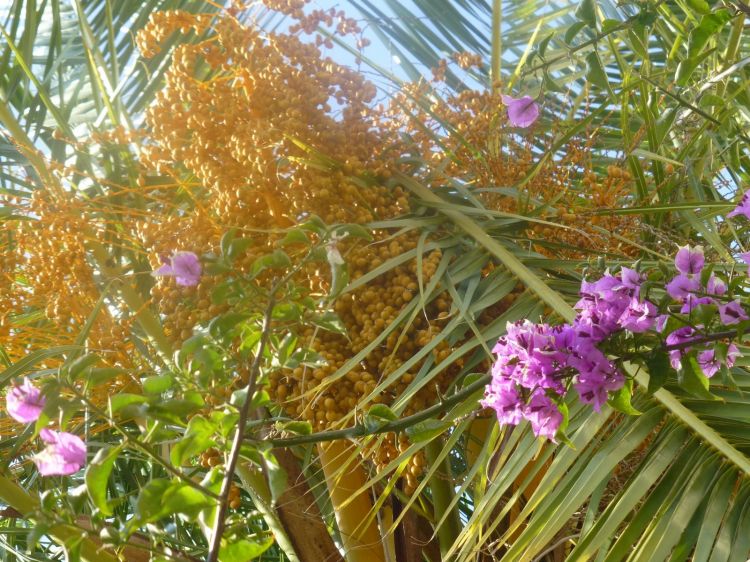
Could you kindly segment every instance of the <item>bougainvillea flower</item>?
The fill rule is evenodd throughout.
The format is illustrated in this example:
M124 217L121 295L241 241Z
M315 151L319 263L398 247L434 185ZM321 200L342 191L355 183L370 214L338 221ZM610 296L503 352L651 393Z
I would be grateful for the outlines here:
M6 402L8 414L14 419L22 423L29 423L34 422L39 418L45 403L45 399L40 390L36 387L25 377L23 383L12 387L7 393Z
M750 252L745 252L740 254L741 259L742 259L749 267L750 265ZM748 276L750 276L750 266L748 270Z
M727 290L727 286L725 282L717 277L712 273L709 278L706 285L706 292L710 295L721 296L725 294Z
M726 364L729 368L733 367L737 358L741 356L741 354L738 348L734 343L730 343L727 349L726 360Z
M685 274L681 274L674 277L665 287L668 294L674 299L678 301L681 301L685 299L692 293L697 292L700 288L700 283L698 279Z
M733 217L738 215L742 215L749 219L750 219L750 192L746 192L743 196L740 202L734 210L727 214L727 217Z
M670 363L673 368L677 370L682 368L681 360L683 356L690 352L691 346L684 345L695 339L695 330L690 326L685 326L672 331L666 338L666 344L668 347L675 346L682 346L677 349L672 349L669 351Z
M486 393L485 399L479 401L483 406L495 409L499 423L510 425L517 425L523 418L524 408L524 404L513 382L509 379L503 381L499 380L493 380Z
M622 285L627 288L635 291L635 296L637 296L641 285L643 281L642 276L635 270L626 267L622 267L620 275L622 281Z
M713 377L721 368L721 364L715 354L713 349L700 352L697 356L697 361L699 366L706 377L709 378Z
M690 294L685 298L683 305L680 310L680 313L687 314L700 305L707 305L716 304L716 300L711 297L698 297L694 295Z
M722 324L727 325L731 325L739 323L741 321L748 320L748 316L741 304L737 299L728 303L719 306L719 313Z
M176 283L182 286L194 286L199 283L202 271L202 267L198 257L195 253L182 251L180 252L175 252L170 259L163 259L163 265L158 269L153 272L153 275L160 276L171 276L175 277Z
M675 257L675 266L680 273L687 274L698 274L704 267L705 260L702 246L691 247L687 245L686 246L680 247Z
M80 438L75 435L65 432L58 432L46 428L41 430L40 436L47 446L43 451L35 455L33 459L41 475L46 476L73 474L81 469L86 463L86 445Z
M507 95L502 95L502 101L507 106L508 120L513 127L526 128L532 125L538 118L540 113L539 108L534 99L529 96L523 96L522 98L516 99Z
M658 313L657 306L647 300L640 302L637 298L633 297L628 307L623 313L618 320L619 325L623 328L635 333L641 333L652 329L655 323Z
M537 390L533 394L526 408L525 416L531 423L533 433L537 436L546 437L555 443L555 436L559 427L563 420L563 416L554 402L546 396L543 391Z

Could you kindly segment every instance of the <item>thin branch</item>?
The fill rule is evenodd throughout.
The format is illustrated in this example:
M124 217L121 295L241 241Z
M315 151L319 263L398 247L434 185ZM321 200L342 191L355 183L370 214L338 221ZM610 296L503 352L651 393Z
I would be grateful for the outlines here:
M239 413L239 417L219 498L219 503L214 522L207 562L217 562L222 536L226 526L226 515L228 508L229 496L235 471L239 460L243 437L251 411L252 400L257 384L257 380L264 351L270 337L271 329L271 319L276 300L275 294L281 282L272 289L264 315L262 332L257 352L252 363L248 383L246 387L246 396Z
M257 384L257 380L264 351L270 337L272 316L276 301L277 292L284 286L308 263L313 252L311 248L311 252L273 285L269 292L269 300L264 313L262 331L257 352L251 365L248 383L245 388L246 392L245 400L239 412L239 417L219 498L219 504L214 522L213 530L206 562L217 562L222 536L226 526L226 513L228 509L229 497L233 479L238 463L244 435L250 417L252 400Z
M741 338L744 333L740 334L737 330L727 330L724 331L697 337L686 341L664 346L661 348L665 351L681 350L692 346L693 345L712 342L735 337Z
M369 429L363 424L358 424L348 428L337 430L327 431L296 437L281 439L264 439L264 441L270 443L275 447L287 447L304 444L325 442L354 437L358 437L393 432L398 432L446 411L446 410L487 385L492 377L488 373L457 393L418 413L398 420L386 423L376 428Z

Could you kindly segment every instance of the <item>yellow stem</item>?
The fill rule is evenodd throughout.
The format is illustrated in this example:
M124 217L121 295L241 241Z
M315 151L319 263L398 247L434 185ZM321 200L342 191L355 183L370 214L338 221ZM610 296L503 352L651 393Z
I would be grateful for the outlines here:
M492 19L492 34L491 57L491 72L492 92L494 93L498 88L501 77L501 63L502 41L501 35L502 17L502 0L493 0Z
M355 451L354 445L346 441L338 440L318 446L319 455L337 522L347 562L385 562L385 553L380 533L375 520L371 519L369 524L363 525L373 507L371 498L366 491L355 496L356 492L365 486L367 478L362 466L356 461L352 461Z

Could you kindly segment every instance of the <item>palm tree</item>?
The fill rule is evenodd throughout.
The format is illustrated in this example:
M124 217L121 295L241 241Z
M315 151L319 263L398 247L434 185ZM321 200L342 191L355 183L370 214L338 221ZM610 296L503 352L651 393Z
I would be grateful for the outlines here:
M703 243L719 268L731 268L744 239L723 217L748 173L745 149L748 100L743 86L748 49L743 4L712 5L702 2L537 2L435 1L351 0L347 9L380 47L359 49L335 35L341 53L348 49L406 118L398 132L402 159L387 182L389 189L401 188L410 201L407 214L375 220L367 227L384 237L416 231L416 247L396 248L380 266L351 282L338 301L413 260L419 287L393 320L325 380L340 381L390 336L403 343L420 311L443 300L446 313L425 345L367 389L342 427L311 427L312 434L276 439L276 462L286 471L288 487L241 464L238 473L244 489L241 511L260 540L241 546L268 559L314 560L339 556L326 524L349 560L403 559L484 560L745 560L750 552L747 536L750 462L744 410L747 373L739 366L710 390L684 385L671 373L662 388L648 393L649 380L665 375L633 366L635 392L629 416L606 406L600 415L571 404L566 444L539 443L527 426L505 429L476 413L491 349L509 321L525 318L570 320L583 268L604 257L608 264L666 261L677 243ZM156 10L219 11L215 3L164 0L145 3L13 2L3 25L2 90L4 242L9 249L25 220L39 218L22 210L52 185L85 201L111 198L110 186L139 186L139 169L127 145L163 86L170 59L168 48L148 60L137 56L132 37ZM62 326L42 298L3 297L5 382L33 368L40 374L81 357L80 344L123 322L139 365L160 365L173 349L156 309L149 306L148 261L142 246L116 227L86 234L82 262L90 266L95 284L86 287L84 312ZM0 482L0 497L18 513L7 521L2 548L10 559L45 533L86 559L102 556L90 534L79 544L77 528L106 524L95 511L86 519L61 521L30 536L15 532L33 520L44 485L24 464ZM109 497L134 495L164 471L150 446L129 452L98 477L86 480L99 510ZM496 105L502 92L536 95L544 108L541 122L527 135L508 130ZM180 556L205 557L206 544L198 526L175 517L151 538L154 549L169 547ZM165 213L163 200L131 190L121 202L95 209L113 226L130 214ZM432 82L432 67L462 51L481 55L480 64L448 64L444 79ZM404 447L374 466L361 455L402 434ZM300 149L311 164L331 171L344 164L306 143ZM106 451L125 433L82 420ZM283 23L277 12L258 8L243 14L269 30ZM8 458L27 445L31 434L6 425ZM5 278L22 288L35 286L7 259ZM190 189L176 192L173 213L193 209ZM123 522L146 503L119 503L112 512ZM63 555L44 539L33 548L38 560ZM385 408L374 399L391 385L408 380ZM422 389L439 389L419 412L409 408ZM124 137L83 142L89 131L116 130ZM385 71L380 49L399 58L399 73ZM405 540L416 529L435 545L419 548ZM405 473L414 463L426 467L418 478L408 481ZM64 184L49 161L72 168ZM206 37L197 32L178 41L197 43ZM277 546L262 552L270 529ZM200 183L190 174L178 177L184 185Z

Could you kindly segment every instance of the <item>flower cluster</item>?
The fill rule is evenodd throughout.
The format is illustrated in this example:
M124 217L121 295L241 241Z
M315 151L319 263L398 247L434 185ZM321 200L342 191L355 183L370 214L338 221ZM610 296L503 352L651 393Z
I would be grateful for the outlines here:
M679 249L675 258L675 264L678 274L667 283L665 288L671 298L680 305L679 313L690 315L699 306L716 306L721 326L732 326L749 319L747 314L738 299L727 300L727 284L711 272L704 285L701 281L701 274L704 268L705 260L702 248L685 246ZM733 344L728 345L724 359L720 360L713 345L709 347L709 342L701 343L700 332L705 326L699 324L681 326L667 335L666 342L672 368L681 369L684 357L695 351L698 364L705 376L710 378L719 371L723 364L732 367L740 350ZM663 329L668 317L664 315L659 318L659 327Z
M558 429L563 421L563 415L557 405L569 390L568 380L575 379L573 385L582 402L592 405L597 412L607 400L608 393L620 389L625 381L624 376L596 345L621 329L646 331L654 325L656 318L656 306L649 301L639 302L640 274L624 267L618 277L607 273L595 283L583 282L581 290L581 298L575 307L580 311L573 323L551 327L545 324L532 324L529 320L507 325L507 335L501 338L493 350L498 356L492 370L492 379L482 404L495 410L501 423L514 425L525 419L530 421L535 435L554 439Z
M40 432L40 436L46 445L45 449L32 458L42 476L63 475L70 475L81 469L86 464L86 444L78 437L70 433L51 430L44 427ZM8 392L6 398L6 405L8 413L13 419L22 423L33 423L40 417L45 404L45 399L39 388L35 387L28 379L24 378L22 384L13 386Z
M516 425L523 419L529 420L534 434L554 440L564 419L560 405L568 392L574 388L581 401L599 411L611 393L624 387L625 377L605 352L617 334L633 339L637 333L655 332L667 353L673 369L681 369L686 356L692 356L705 377L713 377L723 366L732 367L740 351L732 342L722 348L716 343L726 335L722 332L710 333L717 325L734 327L749 318L739 300L727 298L727 284L712 273L702 277L705 261L702 247L680 247L674 260L677 273L664 287L669 298L661 315L657 305L641 294L644 277L635 270L623 266L616 276L607 271L595 282L583 281L576 307L578 314L572 323L553 327L524 321L508 324L506 335L499 340L493 351L498 356L492 368L492 378L481 404L494 409L501 424ZM705 326L692 318L702 304L704 312L699 318L708 318Z

